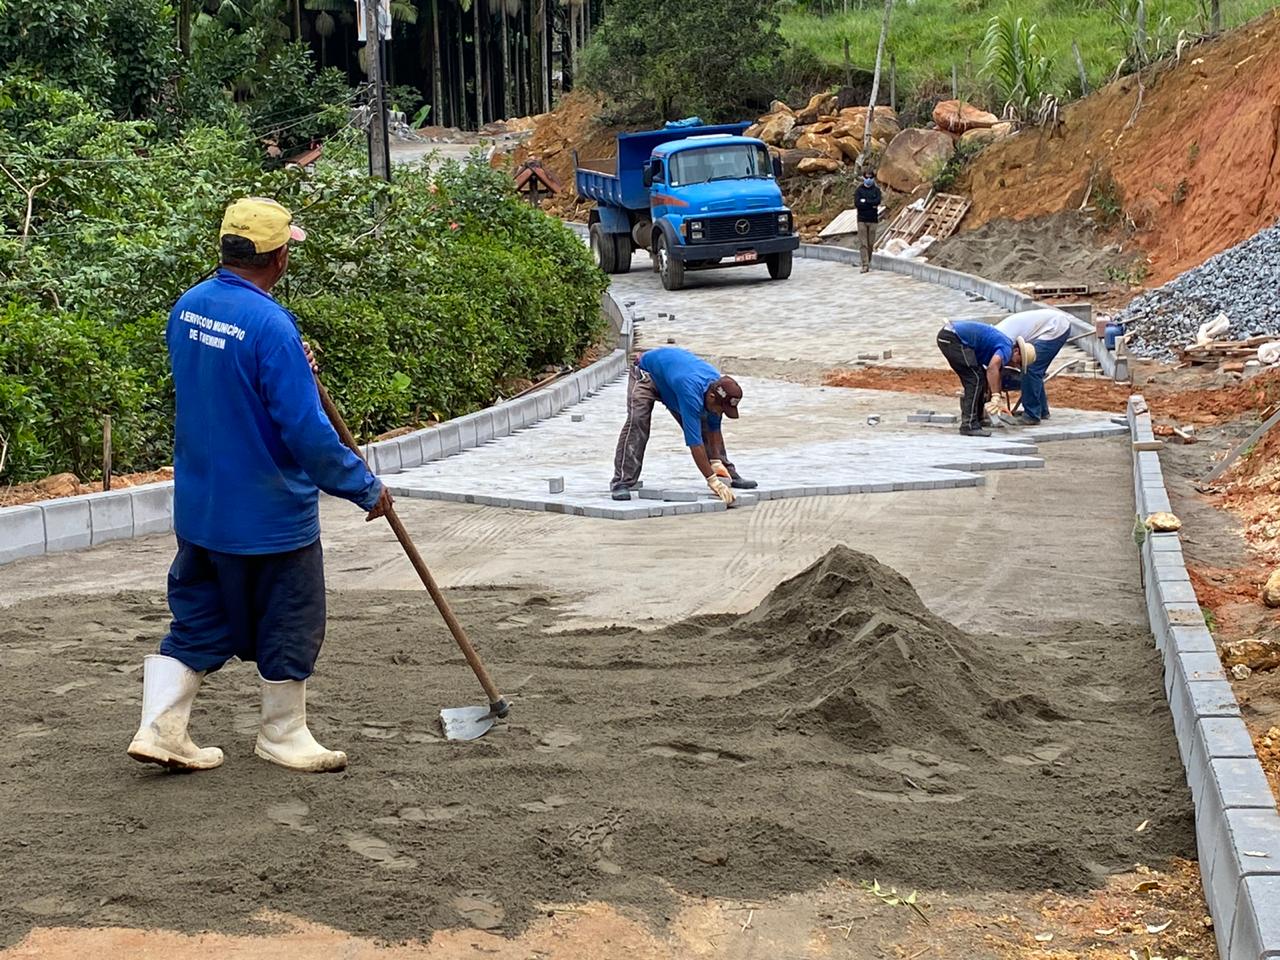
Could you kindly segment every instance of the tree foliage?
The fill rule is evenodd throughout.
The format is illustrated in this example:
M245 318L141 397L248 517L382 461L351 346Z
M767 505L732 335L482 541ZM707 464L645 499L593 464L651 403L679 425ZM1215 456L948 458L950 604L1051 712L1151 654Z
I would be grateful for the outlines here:
M623 112L639 119L659 121L697 114L708 120L739 119L753 105L767 96L774 67L785 50L771 0L609 0L605 21L583 53L580 64L582 82L602 93Z
M364 437L413 422L456 415L491 401L502 381L575 359L600 331L599 298L606 281L568 228L518 200L508 177L481 164L445 164L434 173L404 169L391 184L366 176L363 135L351 129L332 136L318 170L264 169L258 140L238 106L225 125L191 121L171 140L150 120L117 120L91 97L23 75L0 78L0 446L8 446L0 481L30 479L66 469L87 477L97 473L102 416L113 417L114 463L119 471L161 466L171 455L172 394L163 339L166 314L180 293L214 268L218 225L227 201L243 195L272 195L290 208L309 231L277 293L319 348L332 391ZM291 109L321 111L323 104L300 101L257 103L279 117Z

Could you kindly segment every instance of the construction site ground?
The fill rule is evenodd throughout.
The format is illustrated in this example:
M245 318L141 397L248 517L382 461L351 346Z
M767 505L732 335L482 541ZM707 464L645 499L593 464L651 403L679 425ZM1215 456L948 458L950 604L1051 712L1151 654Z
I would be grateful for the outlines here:
M479 691L389 530L341 502L322 505L331 627L310 694L310 721L320 740L351 753L345 774L311 778L272 767L251 755L258 698L253 667L236 664L207 679L192 719L195 737L228 751L220 770L180 777L132 764L122 751L137 721L142 660L165 632L164 580L174 541L164 535L0 567L0 663L9 679L0 709L0 806L23 813L2 822L0 957L158 956L295 957L822 957L853 958L1213 956L1212 936L1197 886L1192 815L1138 581L1129 444L1117 437L1037 443L1041 467L984 471L973 487L770 500L748 509L626 522L401 497L400 513L514 704L511 719L476 744L443 742L434 719L440 707L478 701ZM730 270L700 290L715 297L658 325L669 296L639 260L624 289L644 321L641 347L674 341L748 377L761 400L804 388L832 410L779 444L860 439L896 444L903 459L929 455L940 429L904 421L911 408L951 409L954 386L910 394L822 389L823 359L846 357L850 341L905 314L920 317L921 365L952 293L902 278L834 271L817 283L761 284ZM686 484L690 473L675 424L655 416L648 484ZM744 475L767 458L748 398L725 434ZM813 300L866 304L864 313L806 324L805 289ZM459 466L562 426L562 418L447 461ZM607 484L613 449L593 434L580 453ZM768 296L786 297L786 309L753 311ZM765 329L777 350L744 349ZM738 323L737 345L719 333Z

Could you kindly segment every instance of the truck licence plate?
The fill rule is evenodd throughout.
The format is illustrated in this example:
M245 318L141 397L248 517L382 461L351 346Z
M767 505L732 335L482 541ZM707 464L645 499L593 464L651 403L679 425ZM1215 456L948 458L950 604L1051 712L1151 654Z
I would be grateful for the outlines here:
M758 253L754 250L745 250L736 252L734 257L735 261L740 263L745 262L755 262L758 258Z

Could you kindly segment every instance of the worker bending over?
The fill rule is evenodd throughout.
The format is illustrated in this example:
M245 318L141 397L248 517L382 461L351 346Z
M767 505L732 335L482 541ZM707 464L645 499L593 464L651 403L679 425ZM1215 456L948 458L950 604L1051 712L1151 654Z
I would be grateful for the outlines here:
M221 265L215 275L186 291L169 314L166 335L175 391L174 517L177 551L167 579L172 622L158 654L145 657L141 724L127 751L134 759L176 769L199 770L217 767L224 760L220 748L195 746L187 731L190 710L203 678L234 657L256 662L261 682L261 719L255 749L258 756L288 768L312 771L341 770L347 755L318 744L306 725L305 690L323 641L326 617L318 502L319 489L357 504L373 519L383 515L392 499L380 481L343 445L321 406L308 355L291 314L268 293L288 268L289 241L306 239L286 208L268 199L248 198L229 205L220 231Z
M1034 351L1034 360L1025 365L1021 379L1021 402L1023 410L1017 422L1027 425L1034 425L1050 416L1049 408L1044 384L1048 368L1069 338L1071 316L1063 311L1051 308L1042 308L1013 314L998 323L995 328L1013 340L1021 339L1030 344Z
M1035 361L1035 348L1021 337L1013 339L993 326L974 321L947 321L937 335L938 348L961 380L963 389L959 430L962 435L987 437L992 434L983 426L985 405L988 399L1001 393L1001 370L1008 365L1024 368Z
M735 498L731 488L752 489L758 485L741 477L727 455L721 428L722 416L738 419L742 389L733 378L722 375L708 363L686 350L676 347L663 347L645 352L636 358L630 370L627 418L618 440L611 491L614 500L628 500L638 484L651 427L652 412L656 401L665 405L681 426L695 464L711 490L727 505L732 505Z

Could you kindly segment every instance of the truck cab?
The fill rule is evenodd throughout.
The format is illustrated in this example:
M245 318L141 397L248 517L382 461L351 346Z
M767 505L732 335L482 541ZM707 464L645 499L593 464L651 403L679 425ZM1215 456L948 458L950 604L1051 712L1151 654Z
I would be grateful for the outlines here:
M791 212L785 205L777 181L777 166L763 141L742 136L746 123L714 127L672 123L658 131L619 135L617 165L611 170L600 164L579 162L576 179L579 194L597 202L590 216L590 241L597 264L608 273L628 271L633 248L649 249L665 289L680 290L687 271L733 266L766 265L771 278L784 279L790 275L793 253L799 246Z

